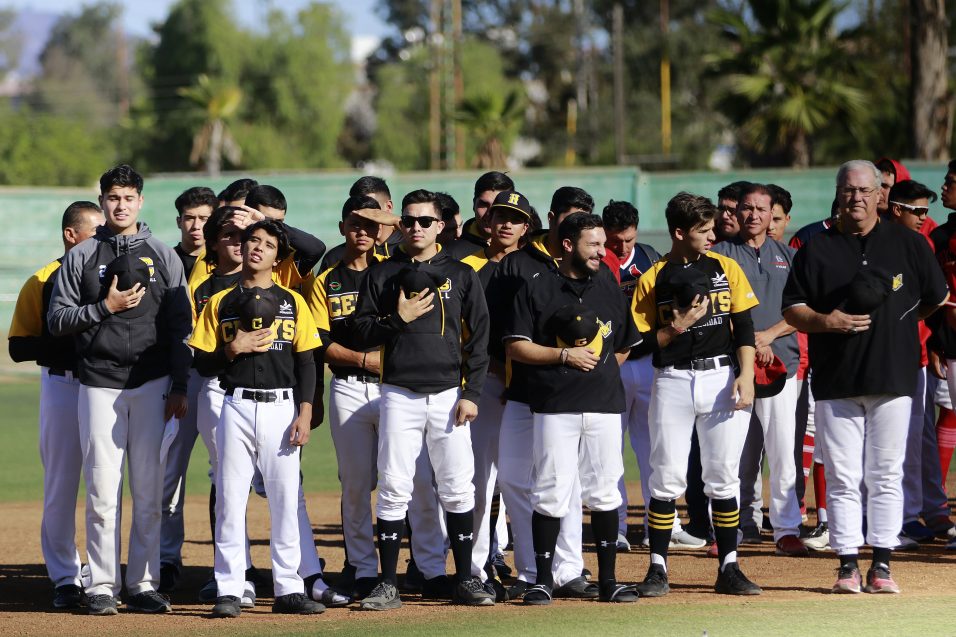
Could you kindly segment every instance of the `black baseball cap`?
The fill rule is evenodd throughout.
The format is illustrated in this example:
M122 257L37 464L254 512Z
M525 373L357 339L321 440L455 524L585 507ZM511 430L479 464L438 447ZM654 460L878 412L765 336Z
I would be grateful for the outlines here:
M121 291L131 290L138 282L143 289L148 290L151 276L154 272L154 266L146 261L149 257L142 258L127 253L117 257L107 265L103 273L102 284L102 296L105 298L112 283L114 275L117 279L117 289ZM118 315L126 319L137 318L146 314L153 309L155 304L152 296L148 292L136 307L119 312Z
M265 328L270 328L274 323L278 309L278 302L271 290L258 287L246 288L240 287L240 297L238 301L238 314L242 330L249 332Z
M503 208L515 210L527 217L529 221L533 218L532 207L526 197L517 191L502 191L496 196L494 201L489 208L488 213L492 213L495 208Z
M551 320L556 334L557 346L562 348L587 347L596 355L600 356L602 349L603 339L601 333L601 326L598 316L594 311L581 303L564 305L552 315Z
M677 306L683 308L690 306L696 297L708 298L710 290L710 278L708 274L690 265L681 268L676 271L670 280Z

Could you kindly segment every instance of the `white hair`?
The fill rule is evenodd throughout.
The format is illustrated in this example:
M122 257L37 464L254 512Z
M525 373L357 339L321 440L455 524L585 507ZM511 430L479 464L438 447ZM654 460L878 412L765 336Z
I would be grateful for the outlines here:
M882 181L882 173L873 162L867 160L855 159L846 162L839 167L836 178L836 185L838 188L842 186L847 176L850 172L867 170L871 171L874 180L872 185L879 187Z

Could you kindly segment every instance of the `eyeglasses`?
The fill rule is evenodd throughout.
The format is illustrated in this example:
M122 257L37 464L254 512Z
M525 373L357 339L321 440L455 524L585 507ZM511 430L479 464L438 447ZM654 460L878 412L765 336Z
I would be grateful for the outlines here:
M872 195L878 189L874 187L864 188L841 187L838 192L847 197L852 197L857 193L865 197Z
M403 227L407 229L412 229L417 222L420 227L424 229L430 228L434 222L440 221L436 218L431 216L407 216L402 216L400 222Z
M905 209L915 216L920 217L927 215L930 209L926 206L916 206L899 202L891 201L890 200L889 204L897 205Z

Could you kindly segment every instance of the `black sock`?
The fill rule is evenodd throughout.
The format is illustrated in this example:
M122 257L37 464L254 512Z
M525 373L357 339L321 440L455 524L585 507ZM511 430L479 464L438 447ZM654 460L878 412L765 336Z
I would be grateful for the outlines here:
M598 578L601 583L615 580L615 568L617 548L616 544L618 521L618 510L614 509L609 511L591 511L591 528L595 543L598 562Z
M474 519L473 510L462 513L446 513L447 531L454 559L457 581L465 581L471 578L471 569Z
M489 524L489 554L487 557L486 562L491 560L494 556L496 552L502 552L505 547L498 546L497 529L497 523L500 510L501 497L499 493L495 493L492 498L490 507Z
M649 546L651 554L656 554L660 556L666 561L676 513L676 504L675 500L665 501L652 498L648 507L648 526Z
M892 550L888 548L873 547L872 565L883 564L888 570L892 551Z
M397 586L397 565L401 544L405 530L405 523L404 519L392 521L377 519L377 536L382 580Z
M739 511L736 498L719 500L711 499L712 518L718 550L719 569L723 569L725 557L737 550L737 531L739 524Z
M852 553L854 554L839 555L840 564L841 568L847 566L851 566L858 569L858 565L859 553Z
M555 548L561 525L561 519L543 515L535 511L532 516L532 527L533 545L537 572L536 584L544 584L553 587L553 581L552 568Z

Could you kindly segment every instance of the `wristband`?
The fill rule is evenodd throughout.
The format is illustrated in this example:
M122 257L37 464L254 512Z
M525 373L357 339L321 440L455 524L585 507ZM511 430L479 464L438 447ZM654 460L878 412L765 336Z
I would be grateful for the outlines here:
M368 352L364 353L363 354L362 362L361 364L361 368L366 371L367 371L366 365L367 353Z
M559 358L560 362L562 365L566 364L567 359L569 354L569 350L567 348L563 348L560 353Z

